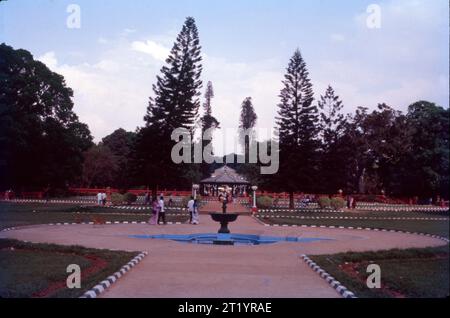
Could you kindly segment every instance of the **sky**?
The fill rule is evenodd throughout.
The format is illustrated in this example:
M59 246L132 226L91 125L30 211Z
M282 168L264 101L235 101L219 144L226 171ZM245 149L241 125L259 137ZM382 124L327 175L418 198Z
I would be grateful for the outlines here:
M300 49L307 66L313 86L316 100L324 93L327 86L331 85L343 101L345 113L352 113L359 105L374 109L378 103L385 103L399 110L406 111L408 106L417 100L428 100L448 109L449 103L449 9L447 0L350 0L346 1L330 0L167 0L163 1L147 0L120 1L116 0L9 0L0 2L0 41L17 49L22 48L31 52L35 58L45 63L51 70L64 76L68 86L74 90L74 109L81 121L88 124L96 142L120 127L133 131L142 124L149 97L153 95L152 87L186 17L195 17L202 47L204 89L208 80L214 85L213 114L221 123L223 130L237 128L241 103L247 96L251 96L258 116L257 126L269 129L274 126L282 81L288 61L296 49ZM215 140L215 153L220 154L227 153L235 147L233 141L227 140L224 149ZM370 5L375 5L379 12L372 11ZM79 20L72 19L79 12ZM73 11L73 3L79 11Z

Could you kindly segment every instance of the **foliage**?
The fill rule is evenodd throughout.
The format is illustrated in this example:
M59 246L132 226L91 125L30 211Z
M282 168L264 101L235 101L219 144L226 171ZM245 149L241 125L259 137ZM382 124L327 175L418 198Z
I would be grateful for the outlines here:
M122 205L125 200L125 198L123 194L117 193L112 193L111 196L111 201L113 205Z
M114 178L118 170L116 158L108 147L101 145L94 145L87 151L84 154L83 172L82 176L83 184L87 187L99 186L104 187L110 186L113 184Z
M72 91L66 84L63 76L49 70L43 63L34 60L32 55L28 51L21 49L16 50L5 44L0 44L0 85L1 89L0 102L0 188L21 188L66 187L70 183L75 182L80 177L83 158L82 153L92 145L92 138L88 126L78 121L77 115L73 112Z
M198 36L198 31L193 18L188 16L166 60L166 64L161 69L161 74L157 76L156 83L153 87L154 96L150 98L145 118L145 127L140 128L137 134L136 143L133 159L135 171L134 176L140 181L150 186L155 193L157 187L185 187L190 186L192 180L186 178L183 172L186 168L186 164L174 164L171 159L172 146L176 143L170 139L174 129L179 128L188 129L191 136L193 135L198 115L200 90L202 85L201 76L202 69L201 60L201 48Z
M296 50L289 62L283 83L283 87L280 93L280 102L278 106L277 125L279 129L279 149L280 168L277 177L277 184L280 189L290 192L290 207L293 208L293 192L301 187L303 191L312 192L315 190L316 183L317 157L319 144L317 139L318 125L318 111L317 106L313 105L313 92L305 62L302 57L300 51Z
M112 180L111 186L118 188L125 189L129 188L132 184L130 181L132 180L131 169L131 162L130 157L133 149L136 136L135 132L128 132L121 128L116 130L111 134L107 136L102 139L102 145L109 148L114 157L114 160L117 166L117 170L116 170Z
M137 195L136 195L132 193L128 192L123 195L123 199L126 203L130 205L131 204L137 201Z
M331 207L335 210L340 210L344 208L345 206L345 200L343 198L339 197L333 197L330 202Z
M256 199L256 203L258 208L267 209L267 208L271 208L273 205L273 198L272 198L268 196L258 196Z
M255 111L253 106L251 97L248 97L243 100L241 107L241 110L239 126L239 136L241 145L242 145L246 162L250 162L249 157L250 146L253 141L255 141L254 128L256 124L257 118Z
M331 205L331 201L329 197L325 197L323 196L318 199L318 203L319 207L323 209L324 208L329 208Z

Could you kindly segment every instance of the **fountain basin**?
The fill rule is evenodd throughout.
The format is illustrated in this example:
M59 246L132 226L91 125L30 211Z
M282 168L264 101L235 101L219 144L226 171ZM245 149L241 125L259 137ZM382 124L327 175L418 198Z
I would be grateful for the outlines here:
M220 222L221 226L218 232L218 233L227 234L231 232L228 228L228 223L236 221L237 217L239 216L238 214L228 213L210 213L211 218L216 222Z
M144 235L129 235L130 238L147 239L157 239L170 240L185 243L200 244L223 245L260 245L271 244L279 242L307 243L319 241L326 241L332 239L326 238L302 237L287 237L267 236L248 234L239 234L209 233L201 233L197 234L174 235L170 234Z

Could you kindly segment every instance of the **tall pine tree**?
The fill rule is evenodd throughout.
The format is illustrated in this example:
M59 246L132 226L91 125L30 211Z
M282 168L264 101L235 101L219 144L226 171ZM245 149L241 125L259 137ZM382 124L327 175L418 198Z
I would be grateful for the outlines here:
M334 89L329 85L324 95L321 96L318 105L320 112L320 135L322 143L320 161L320 191L332 194L345 187L346 163L347 160L344 154L342 145L344 141L343 136L346 125L346 118L342 112L343 104L339 97L335 93Z
M290 196L290 206L294 207L293 196L294 191L315 191L315 178L317 170L317 160L318 142L317 138L318 126L318 110L316 105L313 105L313 91L306 65L299 50L297 49L289 62L283 83L283 87L279 95L280 99L277 121L279 132L280 154L280 166L277 183L279 188L289 192Z
M257 116L254 110L251 97L246 97L242 103L241 108L239 131L240 139L243 144L244 155L246 162L248 162L249 154L250 144L253 140L254 136L254 129L257 120Z
M202 83L200 79L202 70L201 59L201 47L199 42L198 31L193 18L188 16L174 44L169 56L166 60L166 65L161 68L161 75L157 75L157 82L153 87L154 97L150 98L145 118L146 126L140 129L137 137L136 156L138 170L136 171L142 182L152 187L155 192L158 187L187 187L191 181L183 177L187 166L174 164L171 159L171 150L174 144L171 138L172 131L177 128L187 128L192 136L193 136L199 108Z
M213 129L219 128L220 123L218 121L212 114L212 100L214 97L214 92L212 84L210 80L207 85L204 97L205 97L205 101L203 105L204 109L204 114L201 119L202 136L207 135L206 138L211 138L213 137L204 133L209 130L211 133ZM201 168L202 177L207 177L211 171L210 170L211 165L210 165L203 161ZM203 140L203 137L201 141L202 145L202 149L212 144L212 140Z

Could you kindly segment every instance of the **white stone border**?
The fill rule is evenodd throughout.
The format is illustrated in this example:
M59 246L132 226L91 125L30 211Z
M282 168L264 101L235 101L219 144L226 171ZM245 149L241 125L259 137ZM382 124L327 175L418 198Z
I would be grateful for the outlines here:
M19 226L6 228L0 230L0 232L4 232L21 229L21 228L39 226L59 226L80 225L104 225L125 224L145 224L149 225L149 222L143 221L106 221L105 223L97 224L93 222L79 222L81 223L73 222L54 223L32 224ZM186 223L180 222L168 222L165 224L170 225L181 225ZM160 222L158 225L162 225L164 224Z
M102 293L113 284L120 278L128 272L142 260L149 252L143 251L135 257L129 262L125 265L121 267L121 269L96 285L91 289L85 292L80 298L95 298Z
M370 231L385 232L397 233L408 234L430 237L434 238L439 239L446 242L446 243L450 243L450 239L440 236L432 234L417 232L404 231L400 230L386 229L374 228L362 227L340 226L313 225L279 224L268 224L261 221L256 218L255 219L262 223L267 227L284 227L307 228L318 228L339 229L362 230Z
M400 208L377 208L360 208L352 209L351 211L387 212L449 212L449 208L431 207L422 207ZM301 208L297 209L277 208L275 209L259 209L259 211L264 212L275 212L273 213L282 212L294 212L298 213L309 212L316 212L337 213L347 212L343 209L337 210L330 209L312 208Z
M358 216L354 217L348 216L301 216L279 215L274 215L276 214L269 215L257 214L256 217L261 218L265 217L276 218L286 218L309 219L320 219L343 220L399 220L426 220L437 221L435 220L444 221L449 221L450 219L449 217L364 217Z
M321 276L324 279L328 282L330 286L336 290L339 294L345 298L357 298L354 293L350 291L332 276L329 274L314 262L313 262L307 255L303 254L299 257L304 260L308 266Z
M112 208L130 210L148 210L152 208L149 206L124 205L117 205L99 206L96 201L64 200L50 200L48 201L40 199L14 199L12 200L0 200L0 202L11 203L46 203L50 204L55 203L63 203L74 204L74 203L78 204L87 205L91 207L94 206L101 208ZM172 207L166 206L166 210L179 210L184 211L188 209L184 207Z

